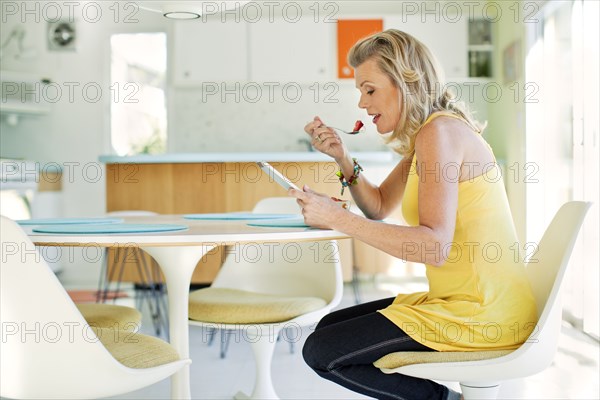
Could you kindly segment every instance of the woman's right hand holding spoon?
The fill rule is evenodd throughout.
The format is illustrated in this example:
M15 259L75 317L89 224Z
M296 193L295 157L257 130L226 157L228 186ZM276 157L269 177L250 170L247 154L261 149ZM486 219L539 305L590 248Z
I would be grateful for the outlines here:
M310 135L312 139L311 142L314 148L323 153L328 155L337 161L345 158L347 154L347 150L338 134L331 128L326 126L317 115L313 120L306 125L304 129L306 133Z

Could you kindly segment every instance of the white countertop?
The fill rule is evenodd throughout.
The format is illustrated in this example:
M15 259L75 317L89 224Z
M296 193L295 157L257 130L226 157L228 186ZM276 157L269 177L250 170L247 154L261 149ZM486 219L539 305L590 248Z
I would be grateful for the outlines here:
M152 164L159 163L194 163L217 162L254 162L258 161L279 162L308 162L317 161L322 162L333 161L330 157L318 152L232 152L230 153L178 153L154 155L143 155L127 156L105 155L99 157L99 161L107 164L120 163ZM361 163L378 163L387 164L399 160L398 156L390 151L375 151L373 152L356 152L351 154Z

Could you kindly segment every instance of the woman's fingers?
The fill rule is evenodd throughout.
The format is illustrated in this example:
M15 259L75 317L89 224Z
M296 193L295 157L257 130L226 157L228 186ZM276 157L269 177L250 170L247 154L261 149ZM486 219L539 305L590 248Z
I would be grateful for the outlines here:
M306 133L307 133L312 136L313 136L314 130L318 128L323 125L323 123L321 119L317 116L312 121L305 125L304 129Z
M337 138L337 135L332 129L325 126L323 126L316 128L313 132L313 139L315 139L319 142L322 143L326 140L332 138Z

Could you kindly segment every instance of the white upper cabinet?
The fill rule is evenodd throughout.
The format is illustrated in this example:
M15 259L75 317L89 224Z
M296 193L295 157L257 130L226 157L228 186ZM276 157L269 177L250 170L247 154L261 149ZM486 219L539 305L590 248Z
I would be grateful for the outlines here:
M468 76L468 19L463 15L452 16L448 15L437 16L437 21L434 21L432 16L426 16L424 24L420 15L406 15L402 16L393 16L384 18L384 29L398 29L406 32L414 36L428 47L438 59L444 69L445 75L448 80L459 78L464 78Z
M265 20L250 24L250 35L251 45L250 68L251 80L258 82L292 82L307 83L328 81L334 79L334 71L335 55L333 47L336 24L323 22L316 23L310 18L303 18L297 22L293 22L280 18L275 18L273 22Z
M219 82L242 81L248 80L248 27L246 22L229 23L218 20L203 21L199 19L188 21L175 21L173 29L173 46L171 67L173 83L180 86L198 85L204 82Z

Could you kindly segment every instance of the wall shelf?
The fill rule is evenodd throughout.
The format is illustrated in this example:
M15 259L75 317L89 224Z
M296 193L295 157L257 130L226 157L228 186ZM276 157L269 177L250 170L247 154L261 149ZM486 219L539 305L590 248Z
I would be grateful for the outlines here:
M39 103L28 101L22 101L21 91L25 88L28 90L36 90L31 86L38 85L45 85L51 83L50 79L37 74L24 72L2 70L0 73L0 81L2 85L2 98L0 104L0 113L5 119L7 124L11 126L17 125L21 117L38 116L44 115L49 112L49 108ZM10 94L5 92L11 84L12 84ZM15 92L14 84L20 85Z
M494 51L491 21L484 19L476 19L474 20L469 20L468 29L468 59L469 71L468 76L474 78L491 78L493 75L493 53Z

